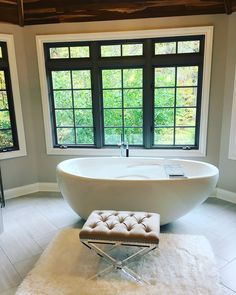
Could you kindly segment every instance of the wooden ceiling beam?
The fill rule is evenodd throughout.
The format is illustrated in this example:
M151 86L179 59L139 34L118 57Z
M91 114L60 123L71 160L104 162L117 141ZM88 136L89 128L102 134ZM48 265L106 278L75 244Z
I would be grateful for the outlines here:
M19 21L19 25L23 27L24 25L24 7L23 0L17 0L18 15Z
M224 1L225 10L226 14L230 15L228 14L232 14L232 4L231 0L224 0Z

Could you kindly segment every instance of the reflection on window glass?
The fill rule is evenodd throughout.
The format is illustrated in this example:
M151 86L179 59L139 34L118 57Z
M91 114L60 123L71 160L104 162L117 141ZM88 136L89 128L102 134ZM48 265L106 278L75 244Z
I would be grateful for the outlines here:
M196 53L200 51L200 42L199 40L195 40L193 41L178 41L178 53Z
M176 42L158 42L160 43L155 43L155 55L160 55L171 54L175 54L176 52Z
M50 58L53 59L61 59L78 58L89 58L90 55L89 50L89 46L72 46L70 47L58 47L50 48Z
M101 56L104 57L114 57L121 56L121 45L104 45L102 46L101 47Z
M123 44L122 47L122 56L139 56L143 54L143 45L141 44Z
M195 141L195 128L187 128L184 127L180 128L176 128L176 144L179 145L194 145Z
M177 86L197 86L198 82L198 67L196 66L190 66L186 67L178 67L177 70Z
M143 141L143 111L142 107L143 95L143 69L116 69L102 70L103 101L104 134L104 141L105 145L116 145L121 141L128 141L130 145L142 145Z
M76 70L72 71L52 71L52 75L53 95L55 111L55 120L57 135L57 144L62 145L72 145L76 144L87 145L94 145L93 117L92 108L91 74L90 70Z
M50 48L50 58L55 59L69 58L69 48L67 47L57 47L55 48Z
M154 145L195 145L196 116L197 108L197 95L198 73L198 66L187 66L183 67L175 67L155 68L155 84L154 95L155 93L154 102Z
M0 71L0 149L10 148L14 146L13 136L11 123L9 106L6 88L5 74L4 71Z
M154 144L157 145L173 145L174 137L174 129L172 128L165 128L157 127L159 128L155 128L154 140Z
M78 46L74 47L70 47L70 57L73 58L89 58L90 54L89 53L89 46Z
M101 57L119 57L124 56L122 57L129 56L139 56L143 55L143 44L118 44L114 45L101 45Z
M0 45L0 58L2 58L3 57L2 52L2 47Z
M176 105L181 107L182 106L189 106L196 107L197 103L197 87L186 87L182 88L177 88L176 99Z

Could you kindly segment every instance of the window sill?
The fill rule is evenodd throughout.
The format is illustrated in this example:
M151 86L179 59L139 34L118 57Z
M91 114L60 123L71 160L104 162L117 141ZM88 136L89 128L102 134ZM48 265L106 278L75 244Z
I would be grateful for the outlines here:
M25 149L21 149L23 150L12 151L0 153L0 160L15 158L20 157L26 156L27 154Z
M176 150L152 149L146 150L148 149L133 149L131 148L129 153L131 157L147 156L148 157L170 157L168 156L175 157L205 157L206 155L204 151L196 150ZM77 149L71 148L66 149L54 148L48 148L47 150L47 154L51 155L76 156L119 156L119 149L111 148L96 149L92 148L81 148Z

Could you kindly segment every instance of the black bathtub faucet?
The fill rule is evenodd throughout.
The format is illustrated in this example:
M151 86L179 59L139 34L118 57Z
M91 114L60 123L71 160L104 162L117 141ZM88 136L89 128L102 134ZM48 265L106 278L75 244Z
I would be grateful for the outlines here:
M120 149L120 157L129 157L129 147L128 142L120 142L118 145L118 146Z

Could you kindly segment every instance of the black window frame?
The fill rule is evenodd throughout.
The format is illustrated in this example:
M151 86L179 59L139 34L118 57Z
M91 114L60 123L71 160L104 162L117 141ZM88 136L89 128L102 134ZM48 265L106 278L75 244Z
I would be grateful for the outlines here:
M113 40L77 42L60 42L44 43L44 48L45 62L51 118L53 145L54 148L105 148L114 147L117 145L104 145L103 107L102 90L102 77L101 73L103 69L143 68L143 145L132 145L133 147L149 149L168 149L172 150L185 149L199 149L200 124L202 92L203 69L204 59L205 35L193 35L189 36L165 37L142 39L120 40ZM197 102L196 109L195 142L193 145L186 144L176 145L154 145L154 93L155 89L154 84L154 67L177 67L185 66L198 66ZM61 71L66 70L82 70L85 69L91 69L92 106L93 110L94 134L94 145L86 145L70 144L62 145L57 143L56 138L56 122L55 118L51 72L55 70ZM180 53L161 55L155 55L155 43L160 42L176 42L176 48L178 41L192 41L199 40L200 42L199 52L195 53ZM127 44L136 44L143 43L143 55L138 56L102 57L101 54L100 46L104 45ZM89 46L90 58L64 58L50 59L50 48L60 47L64 47L77 46Z
M14 101L12 88L11 79L10 69L9 60L8 56L7 43L3 41L0 41L0 45L2 49L2 58L0 58L0 71L4 72L6 87L7 98L8 102L8 109L10 117L11 128L8 128L11 130L12 134L13 145L12 146L0 148L0 153L15 151L19 150L19 142L17 129L16 120L15 110L14 105Z

